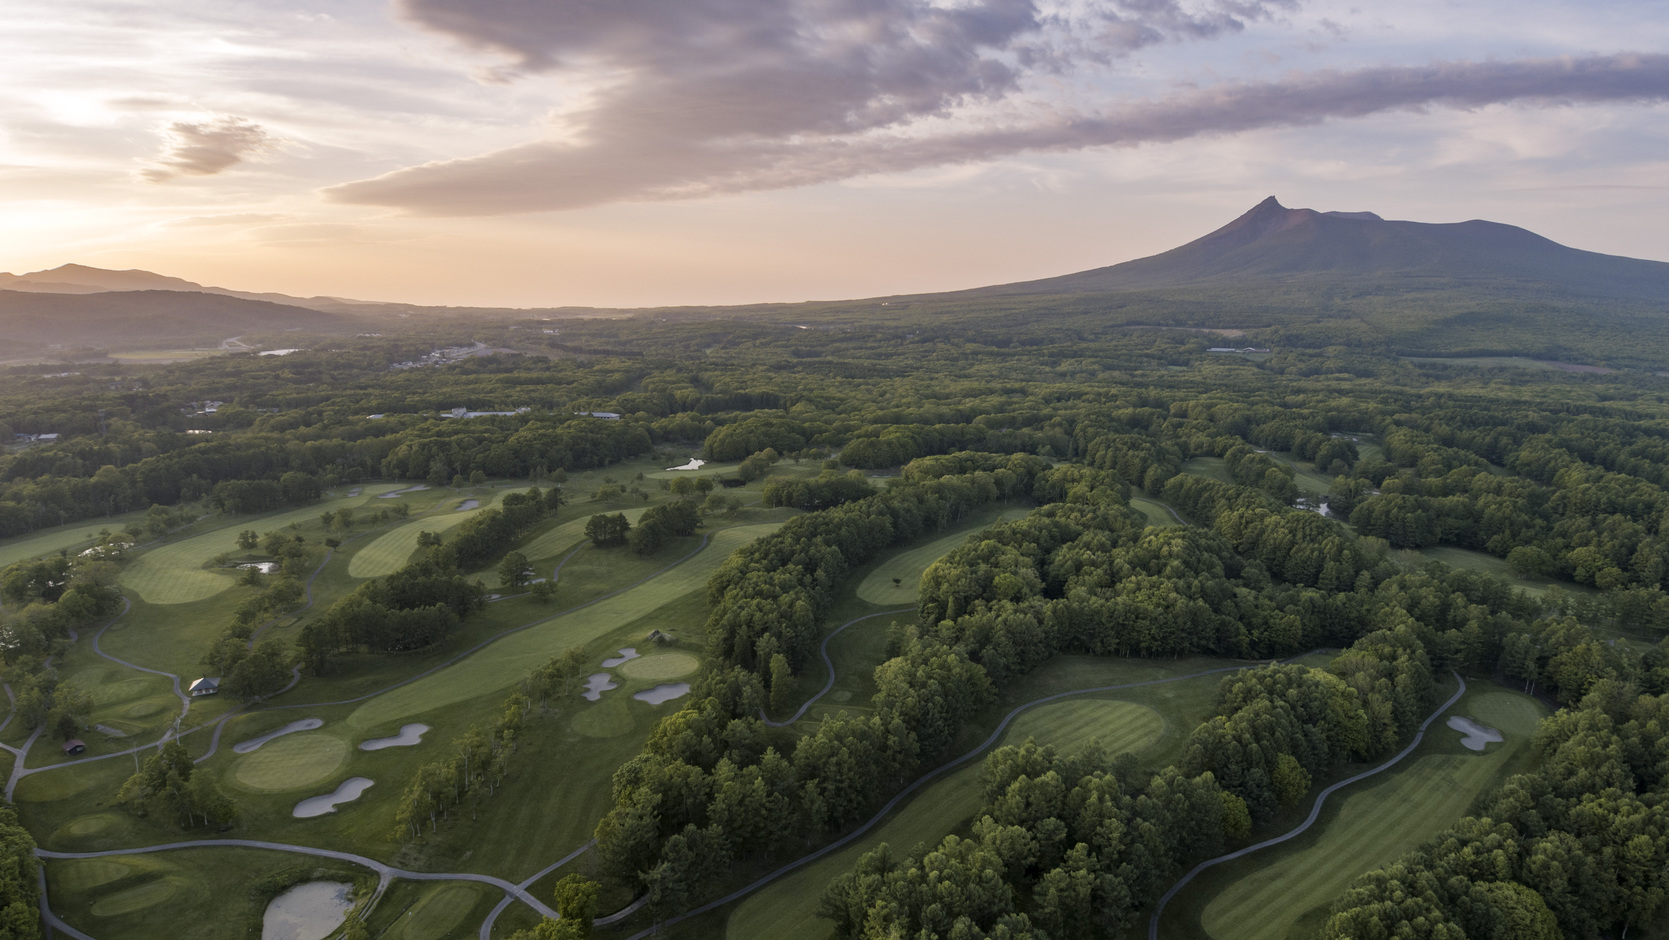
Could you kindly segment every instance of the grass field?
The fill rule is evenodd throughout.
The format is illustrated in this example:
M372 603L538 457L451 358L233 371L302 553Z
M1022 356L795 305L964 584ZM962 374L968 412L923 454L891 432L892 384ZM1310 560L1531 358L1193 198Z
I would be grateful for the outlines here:
M1419 752L1381 778L1347 790L1329 819L1326 815L1311 832L1291 842L1210 870L1210 875L1177 899L1209 899L1198 919L1206 935L1221 940L1280 940L1312 933L1321 923L1327 908L1358 875L1390 863L1466 814L1474 799L1522 768L1518 761L1529 757L1529 744L1545 709L1531 698L1488 687L1475 687L1448 714L1466 715L1505 733L1506 740L1477 754L1459 746L1460 733L1435 722Z
M447 531L502 500L503 496L521 490L504 490L495 497L480 496L480 505L473 509L458 511L453 508L461 503L463 497L445 499L439 507L423 517L406 523L382 535L356 552L349 562L348 573L353 578L382 577L393 573L405 565L416 550L420 534L425 531L440 534Z
M230 776L239 787L259 791L293 791L318 786L328 780L346 763L350 750L346 742L332 734L305 732L284 736L268 742L259 749L238 758Z
M248 529L263 533L318 518L324 512L362 505L373 497L364 493L357 497L344 497L320 502L308 507L270 515L242 517L226 516L229 524L220 529L160 546L138 555L122 574L121 583L147 602L154 604L185 604L212 597L236 583L237 576L234 570L209 570L204 567L220 554L241 552L236 542L238 532Z
M700 666L699 660L691 654L679 652L653 653L627 662L618 667L621 674L630 678L659 681L684 677L694 673Z
M0 541L0 568L28 559L57 553L61 550L78 549L94 542L103 528L118 533L128 522L144 519L144 512L134 512L112 517L69 524L39 531L26 536Z
M849 846L780 879L743 901L730 917L727 936L733 940L764 937L792 937L798 940L833 937L832 924L815 916L823 889L836 876L851 869L861 855L886 842L899 856L933 845L968 822L981 805L980 762L975 760L923 789L893 816ZM1052 703L1023 714L1007 729L1002 744L1020 744L1030 737L1069 752L1097 740L1111 752L1138 752L1152 746L1164 733L1166 722L1158 713L1134 702L1089 698Z
M1178 519L1166 506L1153 500L1140 497L1131 497L1130 506L1141 514L1147 521L1147 525L1161 527L1174 526L1182 524Z
M1182 467L1183 472L1212 479L1232 485L1235 481L1229 472L1223 459L1216 457L1196 457L1185 461Z
M1440 561L1452 567L1470 570L1496 577L1513 587L1538 596L1543 595L1551 588L1556 586L1565 591L1575 593L1593 593L1592 588L1574 583L1547 578L1535 579L1520 579L1505 560L1486 553L1450 546L1436 546L1400 554L1424 559Z
M592 515L607 511L600 509L595 512L588 512L582 517L565 522L545 532L519 549L531 562L560 556L585 540L584 530ZM634 525L647 508L641 506L617 511L623 513Z
M348 721L357 728L367 728L506 688L519 681L532 668L565 649L592 641L620 624L632 621L667 603L703 587L710 576L734 549L777 528L775 523L728 528L714 534L709 545L696 556L643 585L579 611L547 621L503 639L448 669L371 699L355 711ZM677 558L671 546L662 554L667 563Z
M914 604L918 596L921 577L927 567L964 543L969 536L1000 520L1023 519L1030 509L1010 509L993 518L987 517L933 541L898 553L880 563L856 588L858 598L879 606L900 606Z

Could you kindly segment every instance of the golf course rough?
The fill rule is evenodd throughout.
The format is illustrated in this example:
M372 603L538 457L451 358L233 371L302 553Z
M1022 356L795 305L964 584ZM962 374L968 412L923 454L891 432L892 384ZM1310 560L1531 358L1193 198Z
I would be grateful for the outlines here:
M1508 759L1528 745L1544 712L1531 698L1503 690L1471 694L1461 707L1506 735L1506 742L1483 753L1460 751L1455 733L1428 734L1422 749L1401 765L1346 791L1335 817L1322 823L1320 836L1294 839L1294 848L1283 853L1279 847L1233 862L1225 871L1244 873L1225 887L1206 905L1200 920L1206 934L1218 940L1287 940L1307 913L1322 912L1362 874L1392 862L1464 816L1476 796L1498 783L1498 773Z
M498 640L453 665L368 700L351 714L346 723L355 730L388 726L414 716L487 695L496 695L521 681L531 669L571 647L581 646L692 592L703 589L711 575L735 549L778 528L780 522L727 528L713 535L708 545L693 556L635 587L582 608L552 618Z
M520 549L530 561L537 561L561 555L585 541L584 529L591 517L587 515L564 523L542 534ZM648 507L635 507L619 511L634 525Z

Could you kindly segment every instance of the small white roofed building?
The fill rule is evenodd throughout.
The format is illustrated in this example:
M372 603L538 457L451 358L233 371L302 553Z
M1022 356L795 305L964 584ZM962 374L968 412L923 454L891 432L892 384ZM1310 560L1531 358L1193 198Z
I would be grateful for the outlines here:
M218 694L221 680L217 678L203 677L191 683L188 690L192 697L197 697Z

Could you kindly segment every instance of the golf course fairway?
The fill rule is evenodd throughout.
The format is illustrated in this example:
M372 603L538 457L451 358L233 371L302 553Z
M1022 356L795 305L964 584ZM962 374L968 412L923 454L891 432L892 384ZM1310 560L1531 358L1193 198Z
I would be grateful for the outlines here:
M707 546L690 559L629 590L570 613L557 616L499 640L459 662L367 701L348 717L349 725L359 730L394 723L414 715L506 689L518 683L533 668L570 647L579 646L635 620L684 595L704 588L709 577L735 549L778 528L779 522L727 528L714 534Z

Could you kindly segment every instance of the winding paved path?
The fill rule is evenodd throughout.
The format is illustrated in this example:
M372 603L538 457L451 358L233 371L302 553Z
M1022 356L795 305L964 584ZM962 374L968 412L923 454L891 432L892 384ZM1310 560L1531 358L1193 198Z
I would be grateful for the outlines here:
M1415 736L1404 749L1381 765L1330 785L1319 793L1306 820L1287 833L1218 857L1201 862L1186 874L1161 897L1150 920L1149 940L1158 940L1161 917L1168 902L1198 875L1208 868L1252 854L1268 847L1282 843L1301 835L1316 822L1327 798L1336 791L1391 768L1400 762L1417 748L1430 724L1456 703L1466 691L1466 683L1458 673L1452 673L1459 684L1459 689L1421 724Z
M793 724L802 718L810 707L832 690L836 681L836 671L828 650L829 642L847 628L864 621L880 617L910 613L913 609L905 608L866 615L850 620L828 634L823 641L819 651L828 672L828 678L822 690L808 700L790 717L783 721L771 721L761 708L760 717L765 724L772 727L783 727Z

